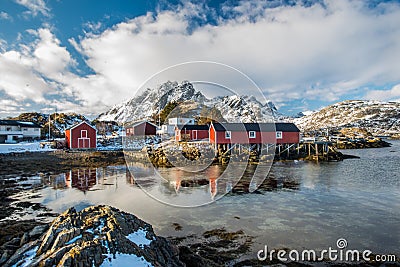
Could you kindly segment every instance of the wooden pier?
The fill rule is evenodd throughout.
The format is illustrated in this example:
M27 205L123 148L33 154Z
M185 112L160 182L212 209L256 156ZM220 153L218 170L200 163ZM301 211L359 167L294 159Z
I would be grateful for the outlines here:
M338 151L332 142L324 141L308 141L295 144L255 144L251 145L233 144L216 145L215 150L215 155L218 162L224 164L228 163L231 157L241 157L244 159L248 158L249 163L256 163L260 161L273 159L276 160L303 160L321 162L342 161L344 157L342 153ZM275 149L275 153L273 153L273 149Z

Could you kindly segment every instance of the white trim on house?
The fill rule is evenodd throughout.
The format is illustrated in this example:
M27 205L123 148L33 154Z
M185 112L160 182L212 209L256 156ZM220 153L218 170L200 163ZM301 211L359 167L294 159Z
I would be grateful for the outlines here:
M91 128L96 129L94 127L85 121L83 121L79 123L75 125L74 125L67 129L67 130L71 130L79 126L84 123L91 127ZM96 131L97 133L97 130Z
M251 139L255 139L256 137L256 131L249 131L249 138Z
M276 131L276 139L283 139L283 132L281 131Z
M225 131L225 139L231 139L231 131Z
M83 124L85 124L87 125L94 130L95 130L95 148L97 148L97 132L98 132L96 128L85 121L83 121L79 123L70 127L71 128L65 129L68 130L70 133L70 143L69 147L72 148L72 144L73 136L72 134L73 130L74 129ZM80 138L78 136L78 142L77 146L79 149L79 140ZM90 147L90 137L86 139L89 139L89 149ZM80 130L82 131L86 131L87 134L87 130Z

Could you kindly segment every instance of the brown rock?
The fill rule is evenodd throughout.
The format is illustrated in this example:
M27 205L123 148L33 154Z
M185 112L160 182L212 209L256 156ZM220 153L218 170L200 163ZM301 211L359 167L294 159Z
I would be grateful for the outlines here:
M35 256L30 263L30 266L99 266L109 255L126 254L133 254L139 257L142 257L148 262L155 266L185 266L179 259L179 252L177 248L164 238L156 236L153 231L152 226L133 215L108 206L93 206L85 209L79 212L72 208L68 210L55 219L45 234L39 239L34 242L26 244L14 254L6 264L6 266L22 263L24 255L28 250L36 247L38 248Z

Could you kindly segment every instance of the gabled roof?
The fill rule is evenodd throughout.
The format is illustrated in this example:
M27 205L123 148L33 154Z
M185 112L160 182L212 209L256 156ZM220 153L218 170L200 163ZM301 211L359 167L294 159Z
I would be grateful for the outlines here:
M12 120L0 120L0 125L13 126L17 126L29 128L41 128L41 126L33 122L26 121Z
M277 131L288 132L300 132L299 128L293 123L275 123L276 132Z
M138 122L130 126L126 127L127 128L132 128L144 123L150 124L151 125L157 128L158 126L153 123L152 123L148 121L142 121Z
M86 124L95 130L97 129L85 121L83 121L70 127L65 130L71 130L83 124Z
M176 127L181 130L207 130L208 132L209 128L209 125L177 125Z
M217 131L231 131L235 132L240 131L272 132L276 131L289 132L300 132L300 131L295 124L291 123L213 123L214 129Z

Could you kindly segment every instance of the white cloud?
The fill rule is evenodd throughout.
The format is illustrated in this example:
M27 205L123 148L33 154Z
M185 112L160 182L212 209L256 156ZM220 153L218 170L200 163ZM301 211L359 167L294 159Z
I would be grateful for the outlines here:
M1 11L0 14L0 20L12 20L12 17L7 13L3 11Z
M42 73L46 75L47 77L55 79L61 75L70 65L74 65L75 61L71 57L69 53L65 47L60 47L60 41L51 33L49 29L43 29L43 28L33 33L39 37L39 41L36 45L33 54L36 60L38 70Z
M218 25L206 24L206 12L213 13L203 6L187 3L176 9L150 13L115 25L99 33L104 25L93 23L85 25L89 32L78 39L70 38L69 42L82 56L94 73L89 75L79 75L70 70L78 65L69 52L48 28L29 31L38 39L34 43L22 45L19 51L3 51L0 55L0 88L9 96L18 100L31 98L37 102L46 102L63 110L93 113L105 111L108 107L134 95L138 87L150 76L166 67L184 62L196 60L216 61L230 65L249 75L263 90L268 98L283 105L291 100L300 99L334 101L352 92L354 88L363 87L368 84L381 85L400 82L400 27L400 5L395 3L380 4L374 9L367 8L363 1L327 0L324 5L317 4L306 7L302 5L269 7L259 1L245 2L235 8L224 6L225 17L213 17ZM239 93L249 93L234 75L227 74L224 78L232 84ZM41 10L32 8L32 12L45 14L49 12L42 1L17 0L21 3L43 3ZM197 70L187 70L187 76L193 74ZM193 24L193 17L202 23ZM213 74L203 70L205 76Z
M398 84L394 86L389 90L372 90L368 91L364 97L364 99L371 100L391 101L400 101L400 84Z
M26 99L32 99L37 102L44 102L44 98L43 94L50 89L50 87L43 78L35 74L32 68L32 62L30 58L25 58L25 56L19 52L14 51L11 51L0 54L0 91L2 90L10 97L19 101Z
M55 38L53 34L47 29L40 29L37 31L30 31L30 33L35 35L38 39L34 43L26 45L21 45L19 51L15 50L11 50L0 53L0 90L10 97L16 100L21 101L29 99L37 103L46 103L46 94L55 90L62 82L68 72L67 68L75 63L64 47L59 46L59 40Z
M25 7L30 11L28 11L25 13L31 15L34 17L38 15L40 13L44 16L50 16L50 9L47 7L45 2L43 1L45 0L15 0L16 3Z
M326 1L326 7L317 4L310 7L297 5L292 7L260 8L237 7L239 15L229 19L221 19L218 26L206 25L199 27L188 33L188 18L183 10L162 12L156 15L150 14L116 25L100 34L88 36L80 41L80 51L88 58L87 63L96 73L100 74L115 85L114 89L128 96L148 77L161 69L177 63L194 60L210 60L229 64L243 71L255 80L272 100L281 101L303 98L317 99L323 97L333 100L366 83L382 84L387 82L400 80L400 36L400 10L397 4L382 4L374 12L364 6L361 1L339 1Z

